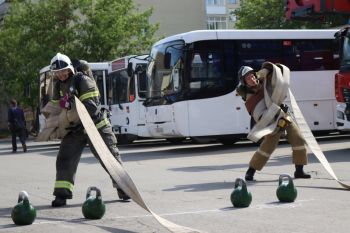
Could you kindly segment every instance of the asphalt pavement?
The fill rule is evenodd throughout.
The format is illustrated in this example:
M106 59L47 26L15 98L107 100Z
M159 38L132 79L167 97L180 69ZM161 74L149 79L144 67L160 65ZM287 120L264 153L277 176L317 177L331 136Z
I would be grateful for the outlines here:
M298 193L295 202L287 203L279 202L276 195L279 175L284 173L293 174L294 168L291 162L291 150L289 144L281 143L264 169L256 174L256 181L247 183L248 190L252 195L252 202L248 208L233 208L230 198L236 178L243 177L250 159L257 146L248 142L241 142L229 147L225 147L219 144L193 144L189 142L175 145L164 142L141 142L134 144L120 147L124 166L134 181L145 201L153 211L168 220L178 224L205 232L244 232L259 233L263 232L280 233L348 233L350 228L350 192L344 189L332 179L313 155L309 153L309 165L304 169L312 175L312 179L304 180L295 178L294 183ZM22 153L20 145L17 153L11 153L11 143L9 139L0 139L0 232L155 232L168 232L147 212L132 201L120 201L109 177L87 147L82 155L76 176L73 199L68 201L68 206L61 208L52 208L50 204L53 199L52 193L55 179L55 161L60 141L53 142L37 143L31 138L28 142L28 153ZM350 136L343 136L336 138L327 138L319 140L320 145L337 176L346 183L350 185ZM21 190L28 191L30 203L37 209L37 216L33 224L26 226L16 226L11 219L11 212L16 203ZM106 205L106 213L101 220L88 220L83 217L82 209L87 189L91 186L96 186L102 191L102 198Z

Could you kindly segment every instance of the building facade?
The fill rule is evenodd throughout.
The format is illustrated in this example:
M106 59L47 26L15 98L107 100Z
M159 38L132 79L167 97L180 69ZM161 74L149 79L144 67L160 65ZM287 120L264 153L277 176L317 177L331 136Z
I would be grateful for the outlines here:
M206 29L234 29L237 19L235 11L240 5L240 0L179 0L175 1L171 0L134 0L135 5L142 11L153 7L154 11L150 19L150 24L159 23L160 27L156 35L159 36L168 36L188 31Z
M205 0L140 0L134 0L134 4L141 12L153 6L153 13L150 19L150 23L154 24L158 22L160 26L156 36L163 36L165 37L189 31L196 30L201 30L206 29L206 9Z
M239 6L240 0L205 0L206 5L207 25L207 29L231 29L235 28L235 24L237 20L236 13L235 15L235 11Z

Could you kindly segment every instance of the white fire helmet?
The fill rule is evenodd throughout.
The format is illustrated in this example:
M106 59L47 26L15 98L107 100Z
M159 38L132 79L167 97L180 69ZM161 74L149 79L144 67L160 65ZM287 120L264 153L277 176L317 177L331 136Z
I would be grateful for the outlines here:
M51 60L50 67L51 71L58 71L66 69L70 69L74 75L75 71L73 67L72 63L69 57L63 54L59 53L57 53Z
M255 73L253 69L254 68L252 68L248 66L243 66L239 69L238 73L238 77L241 83L244 84L245 84L245 80L244 79L247 74L251 73Z

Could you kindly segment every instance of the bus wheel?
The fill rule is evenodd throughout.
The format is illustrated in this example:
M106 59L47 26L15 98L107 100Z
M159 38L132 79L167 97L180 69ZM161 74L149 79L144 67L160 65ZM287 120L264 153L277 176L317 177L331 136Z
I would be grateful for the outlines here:
M117 139L118 145L124 145L133 143L133 141L137 138L133 137L133 135L124 134L122 135L116 135Z
M230 146L235 144L239 139L233 138L219 138L218 141L222 144L226 146Z
M176 144L181 143L187 138L167 138L166 140L171 143Z

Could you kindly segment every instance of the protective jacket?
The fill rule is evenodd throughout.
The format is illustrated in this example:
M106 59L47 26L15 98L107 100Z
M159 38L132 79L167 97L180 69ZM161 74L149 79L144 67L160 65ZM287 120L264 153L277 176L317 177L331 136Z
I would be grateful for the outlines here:
M251 131L248 136L249 139L256 141L263 137L258 150L254 154L248 166L256 170L261 170L268 160L278 144L278 143L281 136L285 131L288 142L292 145L293 157L293 163L297 165L303 165L307 164L307 158L306 149L303 138L300 133L298 127L284 108L285 106L282 102L285 100L289 81L289 69L282 65L277 65L270 63L264 63L261 70L256 73L259 83L257 86L248 88L247 86L243 85L237 88L237 93L246 101L245 103L247 110L257 123L256 124ZM280 126L279 121L280 119L284 119L285 125Z
M57 156L56 165L56 178L54 192L54 196L66 199L72 198L75 175L82 152L88 142L95 157L100 161L99 155L93 147L88 137L85 133L73 100L76 95L84 105L95 124L101 136L109 149L115 158L120 164L122 163L117 146L117 140L113 132L110 124L103 109L100 108L99 93L97 86L93 78L79 73L71 76L63 82L57 81L54 91L52 101L60 106L64 106L59 115L59 122L58 126L61 133L64 132L60 148ZM69 103L62 105L63 100ZM118 188L117 184L112 181L114 186ZM101 164L108 173L102 162Z
M247 91L244 93L240 87L237 89L237 93L243 92L242 97L242 98L246 100L246 105L247 109L256 122L256 124L248 135L248 139L256 142L266 135L272 133L275 129L280 118L285 117L285 113L281 110L281 106L286 98L289 85L289 78L290 72L288 68L280 64L275 64L268 62L262 64L262 69L257 74L261 84L253 88L244 87Z
M81 127L81 123L74 104L73 99L74 95L78 97L82 102L85 106L98 129L108 124L108 120L106 115L100 107L100 103L99 99L100 95L95 81L90 77L79 72L76 74L71 76L66 80L62 82L61 81L57 81L54 89L52 101L57 104L61 100L67 95L70 107L62 110L59 116L59 121L58 125L61 137L64 137L69 131L74 130L78 127Z

